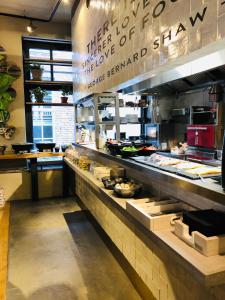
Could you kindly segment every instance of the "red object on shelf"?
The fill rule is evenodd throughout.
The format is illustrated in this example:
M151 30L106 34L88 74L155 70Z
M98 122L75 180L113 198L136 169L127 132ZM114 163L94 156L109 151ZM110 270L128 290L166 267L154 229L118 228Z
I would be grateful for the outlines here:
M204 148L213 149L215 148L215 126L213 125L191 125L187 126L187 141L189 146L204 147Z

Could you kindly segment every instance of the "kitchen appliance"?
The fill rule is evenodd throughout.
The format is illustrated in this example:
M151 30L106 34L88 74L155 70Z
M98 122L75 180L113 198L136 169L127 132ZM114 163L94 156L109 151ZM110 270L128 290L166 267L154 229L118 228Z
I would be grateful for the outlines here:
M213 125L188 125L187 128L187 141L189 146L203 147L205 148L214 149L215 147L215 126Z
M146 124L145 127L145 131L146 141L154 146L158 147L157 148L161 147L162 142L163 143L167 143L167 146L169 141L174 139L174 125L171 123L162 123L160 124Z
M187 126L187 140L189 148L187 152L188 158L202 160L215 160L215 150L222 148L223 135L224 127L224 103L219 101L214 107L206 106L192 106L191 111L191 118L192 124Z
M217 109L209 106L192 106L191 109L191 114L192 124L216 124L217 122Z
M173 121L173 122L178 123L186 123L186 124L190 123L190 113L191 109L189 108L178 108L176 109L172 109L171 113L171 117Z
M187 137L188 149L186 153L187 154L189 159L206 160L212 160L214 159L216 144L216 126L214 125L188 125L187 128Z

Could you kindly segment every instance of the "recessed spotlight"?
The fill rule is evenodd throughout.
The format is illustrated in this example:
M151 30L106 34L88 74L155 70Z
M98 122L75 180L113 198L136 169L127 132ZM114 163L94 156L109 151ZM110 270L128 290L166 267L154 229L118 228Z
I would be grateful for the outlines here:
M69 4L70 0L62 0L64 4Z
M33 24L31 19L30 22L28 26L27 27L27 31L30 33L32 33L38 28L34 25Z

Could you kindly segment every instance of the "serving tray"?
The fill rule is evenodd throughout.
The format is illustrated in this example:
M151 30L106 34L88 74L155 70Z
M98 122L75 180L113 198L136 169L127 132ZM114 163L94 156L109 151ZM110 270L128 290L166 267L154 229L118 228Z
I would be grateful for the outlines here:
M191 174L183 170L179 170L176 168L169 166L159 166L151 162L145 160L145 157L140 156L138 157L133 157L129 158L139 163L156 168L160 170L165 171L178 175L194 180L205 178L217 178L221 176L221 174L211 174L205 175L197 175Z

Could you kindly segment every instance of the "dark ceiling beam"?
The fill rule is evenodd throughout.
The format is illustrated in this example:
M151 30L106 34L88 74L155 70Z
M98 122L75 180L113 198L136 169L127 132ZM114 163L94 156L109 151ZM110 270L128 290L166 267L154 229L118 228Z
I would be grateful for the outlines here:
M71 19L74 17L75 13L80 2L80 0L75 0L72 7L71 12Z
M0 15L9 17L13 17L16 18L29 20L41 22L50 22L53 18L57 11L60 4L61 4L62 0L58 0L52 11L51 15L50 15L49 19L44 19L36 18L25 16L23 16L15 14L9 14L0 12Z
M194 85L192 82L185 78L182 78L182 81L191 87L195 86Z

